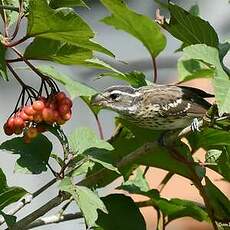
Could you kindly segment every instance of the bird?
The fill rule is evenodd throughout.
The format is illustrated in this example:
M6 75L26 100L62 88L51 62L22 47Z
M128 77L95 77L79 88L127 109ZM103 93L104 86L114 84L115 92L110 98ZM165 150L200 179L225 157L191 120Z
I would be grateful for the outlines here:
M213 97L214 96L199 89L186 86L153 84L152 85L144 86L137 88L133 88L132 86L124 85L117 85L106 88L104 91L93 96L91 100L92 105L96 105L106 109L109 109L116 112L124 119L140 127L155 130L169 130L182 129L191 125L192 130L199 130L198 122L207 112L211 105L205 98Z

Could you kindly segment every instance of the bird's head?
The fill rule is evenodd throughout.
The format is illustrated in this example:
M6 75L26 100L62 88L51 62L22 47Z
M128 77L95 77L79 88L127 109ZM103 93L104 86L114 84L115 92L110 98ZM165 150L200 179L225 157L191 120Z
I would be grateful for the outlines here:
M135 103L134 103L136 98L137 98L139 93L133 88L129 86L113 86L104 90L104 92L98 94L92 97L91 104L96 105L113 110L121 114L128 114L133 112L137 109Z

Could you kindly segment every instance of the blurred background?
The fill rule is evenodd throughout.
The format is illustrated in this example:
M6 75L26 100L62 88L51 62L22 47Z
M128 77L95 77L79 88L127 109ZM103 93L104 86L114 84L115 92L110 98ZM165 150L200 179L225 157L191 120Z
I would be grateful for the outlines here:
M100 56L106 61L115 67L122 71L131 71L136 70L144 72L149 80L152 79L152 65L150 57L148 53L139 41L124 32L116 30L98 21L109 13L104 8L97 0L92 0L87 2L91 9L77 7L76 11L89 23L96 33L96 41L103 45L113 52L116 56L115 60ZM227 0L210 0L192 1L173 1L188 10L194 3L199 5L201 17L206 20L214 27L218 34L221 42L229 39L230 27L230 5ZM46 183L52 178L52 174L48 171L40 175L24 175L13 172L15 160L19 157L2 151L0 153L0 166L7 176L8 183L10 186L14 185L21 186L32 192ZM180 42L173 38L165 31L167 38L167 46L157 59L158 73L158 83L171 83L177 81L177 71L176 66L177 60L182 54L173 52L180 46ZM67 66L55 65L60 71L69 75L74 79L85 83L98 90L102 90L106 87L116 84L124 84L124 82L116 81L111 78L95 79L100 71L79 66ZM9 82L5 82L0 79L0 112L1 110L0 123L2 126L11 113L15 105L19 92L20 88L11 77ZM167 198L171 198L176 197L184 199L189 199L200 202L202 201L197 191L189 181L179 176L174 176L165 188L162 195ZM72 120L63 127L68 135L74 128L87 126L93 129L97 132L95 120L85 105L79 100L75 100ZM128 5L137 11L154 19L155 11L158 6L153 0L129 0ZM172 222L167 229L173 230L212 229L209 225L195 221L190 218L185 218ZM19 217L41 206L49 198L56 196L57 190L54 185L44 194L33 200L32 204L28 206L20 213ZM57 230L66 229L71 230L76 229L81 230L85 229L83 220L76 220L54 225L50 225L36 228L42 230L54 229ZM104 111L100 113L100 119L103 125L103 131L106 138L109 138L114 127L113 122L113 118L115 114L109 111ZM153 168L148 171L147 175L151 188L156 188L166 173L165 171ZM142 211L145 217L148 229L149 230L155 229L156 217L156 212L151 208L144 208ZM227 183L220 181L220 177L212 172L208 172L211 177L214 181L220 187L222 191L229 194L230 189ZM25 81L35 86L38 82L33 78L28 70L21 68L17 70ZM201 80L187 84L209 91L212 91L210 82ZM107 194L113 191L121 180L120 180L100 191L100 194ZM7 139L1 128L0 137L1 143ZM202 159L204 156L204 152L200 151L197 156ZM58 152L61 146L54 146L54 152ZM75 211L75 205L69 207L69 211ZM141 196L134 196L134 200L141 200ZM228 66L230 60L228 57L224 60ZM26 23L21 32L23 34L26 28ZM167 15L167 13L162 10L162 14ZM51 213L56 213L53 209ZM19 49L23 50L22 45ZM39 65L43 62L37 62Z

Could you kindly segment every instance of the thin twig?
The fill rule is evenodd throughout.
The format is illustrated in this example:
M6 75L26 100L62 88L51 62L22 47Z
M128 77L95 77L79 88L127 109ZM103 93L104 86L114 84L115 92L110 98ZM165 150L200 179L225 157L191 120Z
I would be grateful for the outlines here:
M19 12L19 7L15 7L10 5L0 5L0 9L2 9L14 11Z
M104 137L101 123L99 119L97 114L94 113L95 118L97 125L100 137L100 139L104 139Z
M168 182L172 177L174 174L175 173L169 172L168 172L159 185L158 184L157 190L161 193Z
M156 83L157 81L158 76L157 73L157 69L156 58L152 55L153 70L153 82Z
M30 203L31 203L31 201L43 192L54 184L57 180L55 177L54 179L53 179L43 186L36 191L32 194L28 194L21 200L17 203L15 207L8 212L6 213L9 215L13 215L15 214L25 206ZM6 221L3 219L4 218L0 219L0 225L4 223Z
M62 215L58 214L41 218L33 222L25 228L23 229L31 229L40 226L52 224L76 219L83 218L83 217L82 213L78 212L77 213L73 213L65 214Z

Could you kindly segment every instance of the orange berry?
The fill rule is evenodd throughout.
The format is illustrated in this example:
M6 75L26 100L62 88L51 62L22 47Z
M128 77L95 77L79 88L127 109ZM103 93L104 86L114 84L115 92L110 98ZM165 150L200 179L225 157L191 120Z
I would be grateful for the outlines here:
M15 117L14 120L14 124L16 128L24 128L25 125L24 120L20 117Z
M14 129L15 125L14 122L15 118L12 117L8 119L6 125L7 123L7 125L10 129Z
M35 101L34 101L32 105L32 108L36 111L42 111L45 107L45 105L43 101L39 100Z
M71 109L72 105L72 100L68 97L64 98L63 100L61 100L60 104L62 105L66 105L70 107Z
M58 92L55 96L55 99L59 102L65 98L66 97L65 93L61 91L62 92Z
M36 112L33 108L32 106L25 106L23 110L24 110L24 111L28 116L32 116L36 114Z
M24 121L28 121L29 120L29 116L22 110L19 114L19 115Z
M70 112L69 112L65 114L61 117L66 121L67 121L71 119L71 117L72 113Z
M44 108L42 112L42 116L44 121L49 122L47 123L53 122L53 110L49 108Z
M62 105L60 105L58 109L59 112L61 116L62 116L68 113L69 111L70 113L70 107L68 105L64 104Z
M41 113L38 113L33 116L33 121L37 122L38 123L39 123L43 121L43 117Z

